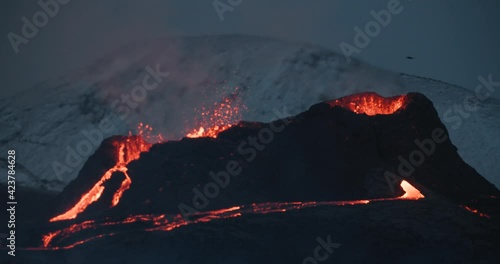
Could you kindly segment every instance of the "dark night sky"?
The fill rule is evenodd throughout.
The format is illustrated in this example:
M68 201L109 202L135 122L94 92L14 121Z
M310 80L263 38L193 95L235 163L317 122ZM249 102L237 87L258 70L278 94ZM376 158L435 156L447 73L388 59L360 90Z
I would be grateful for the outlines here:
M36 1L4 1L1 11L1 32L3 36L0 46L2 68L0 75L2 82L2 98L30 87L35 83L64 74L87 64L127 42L159 36L217 34L237 33L273 37L313 43L338 51L340 42L353 43L355 26L363 27L371 19L370 11L385 8L389 0L364 0L348 1L318 0L314 1L300 0L245 0L231 12L226 13L224 21L220 20L210 0L149 0L143 1L121 0L71 0L67 5L61 6L59 12L26 44L21 44L19 53L15 54L7 36L10 31L20 35L23 15L31 19L36 11L41 10ZM401 0L403 11L393 17L391 23L356 57L382 68L436 79L473 89L477 84L477 76L492 73L495 80L500 79L500 15L500 1L494 0L469 1L463 0ZM495 97L500 97L500 91L496 91Z

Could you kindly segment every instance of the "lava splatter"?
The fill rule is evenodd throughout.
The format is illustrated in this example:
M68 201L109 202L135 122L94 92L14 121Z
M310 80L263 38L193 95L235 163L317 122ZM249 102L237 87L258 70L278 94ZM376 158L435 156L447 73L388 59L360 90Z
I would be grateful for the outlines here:
M365 114L369 116L378 115L385 115L392 114L401 108L404 107L406 96L402 95L393 97L389 97L385 98L375 93L361 93L349 96L348 96L335 100L329 101L328 103L331 107L338 106L348 109L355 113L360 114Z

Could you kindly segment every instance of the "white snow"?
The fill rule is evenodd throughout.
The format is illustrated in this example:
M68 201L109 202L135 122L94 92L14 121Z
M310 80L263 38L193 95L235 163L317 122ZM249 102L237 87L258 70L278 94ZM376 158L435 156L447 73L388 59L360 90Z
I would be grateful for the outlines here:
M156 89L149 91L145 100L141 102L123 122L118 122L115 130L104 135L120 134L125 135L140 122L152 125L155 132L160 132L169 139L177 139L196 126L197 109L203 106L209 106L238 87L238 94L248 109L242 117L250 121L269 121L275 118L273 108L282 111L285 106L290 114L296 114L308 109L314 103L362 91L374 91L386 96L420 91L432 100L442 120L445 112L456 104L463 104L465 98L474 93L462 88L434 80L388 72L357 61L347 64L343 56L314 46L256 37L231 35L160 39L132 44L121 48L89 66L58 79L45 82L34 87L30 90L0 101L0 123L2 127L0 134L0 153L6 153L6 149L15 149L17 154L16 160L22 167L23 177L18 177L18 184L52 190L61 190L70 181L75 178L88 156L71 171L58 178L52 168L53 161L64 164L68 146L73 148L86 139L81 131L96 128L103 117L112 117L111 102L125 94L129 94L133 87L141 84L148 65L155 69L157 63L161 70L171 73ZM480 102L478 110L473 112L455 130L450 127L455 123L447 123L451 138L463 159L496 186L500 186L500 142L497 138L500 124L500 103L496 98ZM0 162L1 169L6 166Z

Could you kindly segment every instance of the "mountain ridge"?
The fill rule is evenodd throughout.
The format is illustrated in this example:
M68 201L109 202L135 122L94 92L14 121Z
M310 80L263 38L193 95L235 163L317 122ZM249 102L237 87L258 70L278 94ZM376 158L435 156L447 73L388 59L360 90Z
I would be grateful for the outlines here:
M81 131L95 129L103 118L117 116L110 106L112 101L127 93L142 80L148 66L155 68L157 64L170 74L158 88L150 92L125 121L117 121L115 130L103 136L126 135L140 122L150 125L169 139L180 139L187 131L198 127L199 108L207 107L206 102L220 102L226 95L238 96L249 110L241 114L241 119L251 121L270 121L274 109L286 109L291 114L297 114L315 103L357 92L373 91L385 96L403 94L413 91L423 93L433 101L440 116L455 104L463 102L465 97L474 93L467 89L424 78L384 71L358 61L347 63L343 56L323 48L307 44L300 44L266 38L243 36L205 36L155 40L151 43L130 45L70 74L36 85L33 89L2 100L0 111L0 121L5 128L0 135L0 152L12 147L19 154L19 161L30 173L19 173L18 184L32 187L59 191L75 177L89 155L82 157L82 161L69 172L57 177L52 165L56 162L64 163L68 146L73 148L85 138ZM496 186L500 186L500 179L497 174L500 169L500 143L494 135L499 130L500 106L497 99L489 99L481 102L477 111L473 113L456 129L450 129L450 136L464 160ZM92 152L99 146L94 143Z

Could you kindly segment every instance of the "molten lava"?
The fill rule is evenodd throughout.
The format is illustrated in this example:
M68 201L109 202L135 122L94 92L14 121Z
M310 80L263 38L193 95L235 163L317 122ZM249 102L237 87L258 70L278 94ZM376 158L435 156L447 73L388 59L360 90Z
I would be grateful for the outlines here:
M139 158L141 153L149 150L153 143L166 142L161 134L153 135L151 126L139 122L137 136L132 136L130 132L125 142L114 142L117 152L117 160L115 165L104 173L99 180L89 191L85 193L75 205L64 213L54 217L49 220L51 222L74 219L81 213L91 204L99 200L105 189L103 184L110 179L114 172L120 171L126 176L119 188L114 194L110 206L113 207L117 205L124 192L130 188L132 181L127 172L128 170L127 166L130 162ZM204 137L211 137L215 138L221 132L229 128L241 118L240 111L240 106L233 104L236 99L231 97L226 97L222 103L216 104L212 114L208 111L202 112L202 117L205 119L199 129L195 129L185 136L191 138Z
M74 219L90 205L98 200L101 196L105 189L103 185L106 181L110 179L114 172L121 171L125 176L125 178L118 189L114 194L111 203L111 207L117 206L124 192L130 188L132 182L127 172L128 170L127 166L130 162L139 158L141 153L149 150L153 143L163 142L164 140L161 134L154 135L152 133L153 127L139 123L137 136L133 136L129 132L129 137L123 142L113 142L114 145L117 151L116 156L116 164L105 172L98 182L86 193L81 198L73 207L64 213L50 219L51 222Z
M111 208L117 205L124 192L129 189L132 182L127 172L128 170L127 166L130 162L139 158L141 153L149 150L151 144L147 142L141 137L136 136L132 136L127 138L124 142L113 142L117 150L117 160L115 165L104 173L100 179L88 192L84 194L76 204L66 212L54 217L50 219L50 222L73 219L77 217L77 215L84 211L89 205L97 201L101 196L105 189L103 184L110 179L113 174L118 171L122 172L125 176L125 178L122 182L120 187L114 194L111 203Z
M155 134L153 134L153 128L149 125L141 123L139 123L137 128L137 132L136 135L140 137L145 141L152 144L166 142L166 141L161 133ZM132 136L132 132L129 132L129 137Z
M219 133L231 127L232 127L231 123L223 126L217 126L209 127L206 131L203 126L196 130L194 130L186 135L186 137L191 138L209 137L216 138Z
M127 166L130 162L139 158L141 153L149 150L153 143L166 142L161 134L156 135L152 134L152 127L139 122L137 136L132 136L130 132L125 142L113 142L117 151L116 164L102 175L100 179L90 190L86 192L74 206L65 212L50 219L51 222L74 219L81 213L91 204L99 200L105 189L104 184L115 172L119 171L123 173L125 177L117 191L115 192L111 201L111 207L117 206L124 192L130 188L132 181L127 172L128 170ZM219 104L209 119L210 124L216 124L217 122L226 123L225 125L211 125L209 129L205 131L204 127L187 134L186 136L191 138L198 137L216 137L218 133L227 129L232 126L231 122L235 122L234 120L239 112L239 108L231 106L231 100L227 97L223 103ZM205 124L208 126L208 122Z
M491 217L487 214L483 213L476 209L474 209L470 207L463 205L465 206L461 206L468 211L478 215L478 216L483 217L490 219Z
M421 194L419 190L414 187L406 181L403 180L400 185L401 187L405 192L402 196L399 197L399 199L406 200L417 200L425 198L425 196Z
M201 124L198 129L194 129L187 133L186 137L190 138L209 137L216 138L219 133L231 127L240 120L242 116L241 109L246 109L238 97L225 97L222 101L214 104L212 110L208 110L205 108L202 109L201 117L202 119L200 122Z
M393 198L385 198L366 200L340 201L323 201L317 202L313 201L305 202L272 202L239 206L235 206L228 208L205 212L200 212L190 215L190 220L183 218L181 214L173 215L136 215L130 216L120 221L97 222L90 220L77 224L73 224L66 228L49 233L42 238L42 248L30 248L33 250L52 250L69 249L74 247L99 238L113 236L117 234L116 232L109 232L109 226L128 225L132 225L138 223L137 228L146 231L169 231L184 226L193 224L210 222L215 220L239 217L250 214L263 214L284 212L301 209L322 206L332 206L361 205L379 201L410 200L417 200L425 198L420 191L407 182L403 180L400 185L405 192L402 196ZM56 239L60 242L71 237L74 234L86 230L98 230L103 227L101 234L69 244L65 246L52 246L52 242ZM133 230L128 227L127 230Z
M329 101L328 103L331 107L338 106L348 109L355 113L360 114L365 114L370 116L377 115L385 115L392 114L404 106L406 96L402 95L393 97L389 97L385 98L375 93L367 92L344 97L336 100Z

